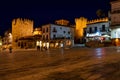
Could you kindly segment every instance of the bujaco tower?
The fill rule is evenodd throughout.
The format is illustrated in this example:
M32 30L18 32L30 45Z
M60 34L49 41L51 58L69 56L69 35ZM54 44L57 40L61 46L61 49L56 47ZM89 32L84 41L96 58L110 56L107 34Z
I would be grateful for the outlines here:
M17 44L18 46L17 42L19 38L26 36L31 36L33 31L33 21L28 19L24 19L18 18L17 19L13 19L12 24L12 34L13 38L12 45L13 48L17 48Z

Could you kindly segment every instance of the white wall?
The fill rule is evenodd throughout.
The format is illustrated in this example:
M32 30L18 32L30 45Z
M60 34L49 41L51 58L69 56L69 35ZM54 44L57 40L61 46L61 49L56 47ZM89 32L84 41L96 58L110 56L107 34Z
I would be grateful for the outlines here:
M120 38L120 28L115 28L117 29L113 29L111 32L111 38ZM120 27L120 26L119 25L119 27Z
M74 39L74 28L72 27L67 26L63 26L52 24L46 24L48 25L43 25L42 28L42 32L44 28L45 29L45 33L42 34L42 36L44 36L48 35L49 37L49 39L53 39L53 35L56 35L56 38L64 38L62 37L68 38L68 36L71 40L71 38ZM57 32L53 32L54 28L55 28ZM46 30L48 27L48 32L46 32ZM68 33L69 31L70 33L71 34ZM65 30L65 34L64 32Z
M101 23L88 24L87 27L87 32L89 32L89 30L91 27L93 32L96 26L97 27L97 31L101 33L102 34L106 34L110 26L109 22L99 22ZM106 31L105 32L101 32L102 28L102 25L105 25L105 29Z
M71 37L71 30L70 27L66 27L57 25L51 24L51 30L50 28L51 32L51 36L50 34L51 39L53 39L53 35L56 35L56 38L63 37L67 38L70 37ZM53 32L53 29L55 28L57 32ZM70 33L70 34L68 33L69 31ZM64 32L65 30L65 34Z

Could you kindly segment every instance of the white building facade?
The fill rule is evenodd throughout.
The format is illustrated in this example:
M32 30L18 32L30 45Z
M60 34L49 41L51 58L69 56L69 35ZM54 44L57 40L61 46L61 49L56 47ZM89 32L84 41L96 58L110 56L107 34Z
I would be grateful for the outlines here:
M42 28L42 38L44 42L50 42L54 43L54 47L55 45L60 46L60 43L64 43L62 44L72 46L74 45L74 27L67 26L65 25L51 24L46 24L48 25L43 25Z
M86 31L86 40L87 42L91 40L98 40L103 41L110 40L110 21L109 23L108 18L104 18L102 19L96 20L88 21Z

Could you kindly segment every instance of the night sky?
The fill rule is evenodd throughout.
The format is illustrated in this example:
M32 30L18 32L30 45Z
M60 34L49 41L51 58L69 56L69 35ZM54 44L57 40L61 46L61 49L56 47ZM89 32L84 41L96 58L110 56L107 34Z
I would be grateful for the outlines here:
M25 18L29 19L34 20L34 27L38 27L44 24L51 23L52 23L56 20L61 19L65 19L69 20L73 25L74 23L74 19L83 16L89 19L93 19L97 18L96 13L96 12L98 9L102 9L103 11L107 13L108 10L110 10L110 1L108 0L42 0L44 1L40 0L9 0L3 1L1 0L0 3L0 35L3 35L4 31L5 31L10 28L11 28L11 23L14 18Z

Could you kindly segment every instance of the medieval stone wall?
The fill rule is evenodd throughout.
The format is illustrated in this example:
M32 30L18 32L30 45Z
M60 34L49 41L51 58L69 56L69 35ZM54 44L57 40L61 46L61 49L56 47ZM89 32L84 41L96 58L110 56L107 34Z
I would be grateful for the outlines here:
M28 36L32 35L33 31L33 21L28 19L24 19L19 18L15 19L12 21L12 34L13 38L12 45L14 48L17 48L17 42L20 37Z

